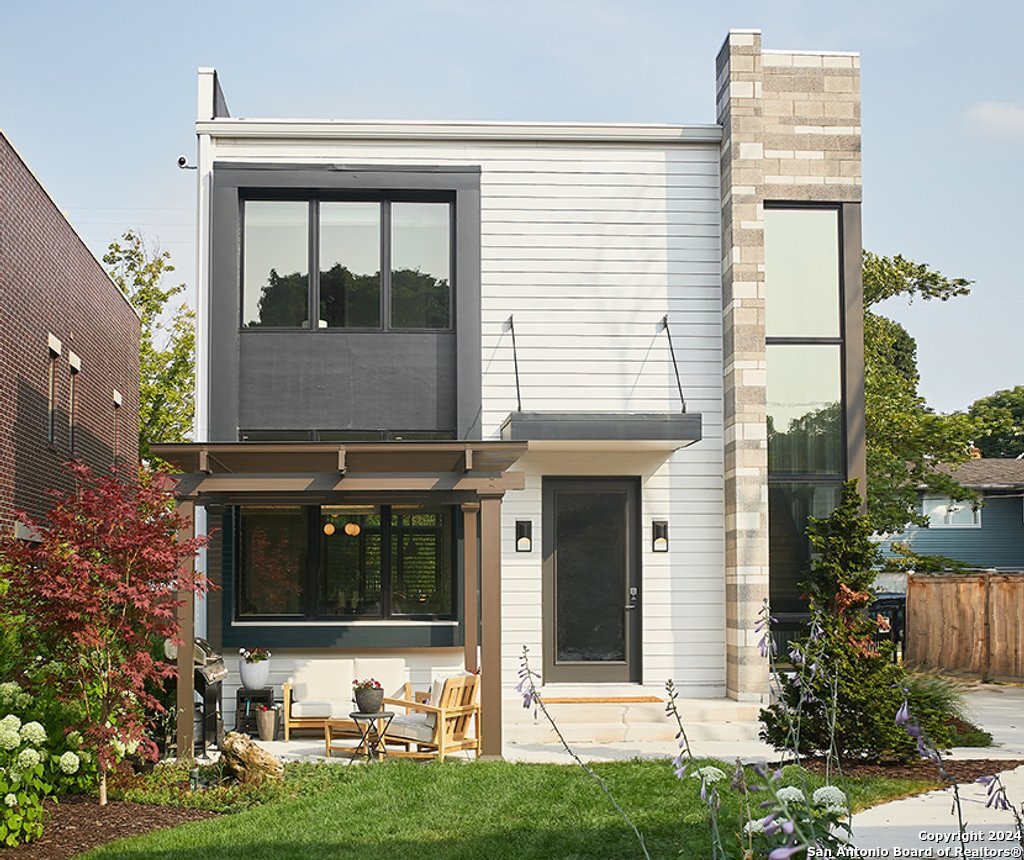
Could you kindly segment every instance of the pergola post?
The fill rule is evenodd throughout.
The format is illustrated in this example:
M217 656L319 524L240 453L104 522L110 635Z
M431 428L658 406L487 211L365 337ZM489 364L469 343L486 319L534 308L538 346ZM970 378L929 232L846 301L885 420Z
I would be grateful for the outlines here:
M481 618L482 622L481 675L481 751L484 756L501 758L502 752L502 685L501 634L501 541L500 530L501 496L482 496L480 516L481 550Z
M464 660L466 673L478 672L478 629L479 575L477 530L480 505L477 501L462 504L464 543L463 559L464 629Z
M179 606L176 612L181 642L177 655L177 681L176 696L177 718L177 747L178 759L193 759L194 741L194 685L193 664L194 618L194 593L186 588L178 591ZM178 507L178 513L185 521L178 533L178 539L181 543L195 537L195 506L193 501L181 501ZM182 562L183 572L194 568L194 556Z

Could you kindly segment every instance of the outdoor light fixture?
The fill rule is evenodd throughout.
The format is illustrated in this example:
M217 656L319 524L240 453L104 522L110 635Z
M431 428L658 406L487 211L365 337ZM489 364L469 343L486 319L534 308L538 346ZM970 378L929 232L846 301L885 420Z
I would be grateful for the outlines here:
M323 531L325 535L330 536L334 534L336 530L335 524L329 521L323 525Z
M668 552L669 547L668 538L668 524L666 520L654 520L652 523L652 552Z
M361 532L361 526L356 522L347 522L344 526L343 530L346 535L354 537L359 535Z
M532 521L516 521L516 552L528 552L532 551Z

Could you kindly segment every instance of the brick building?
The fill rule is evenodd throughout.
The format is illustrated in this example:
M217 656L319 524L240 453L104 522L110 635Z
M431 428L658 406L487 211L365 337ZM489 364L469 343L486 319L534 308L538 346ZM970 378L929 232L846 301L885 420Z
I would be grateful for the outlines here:
M21 533L16 514L19 510L40 518L50 507L49 489L69 487L64 463L79 458L97 470L106 470L116 461L130 465L138 460L139 318L5 136L0 131L0 534Z

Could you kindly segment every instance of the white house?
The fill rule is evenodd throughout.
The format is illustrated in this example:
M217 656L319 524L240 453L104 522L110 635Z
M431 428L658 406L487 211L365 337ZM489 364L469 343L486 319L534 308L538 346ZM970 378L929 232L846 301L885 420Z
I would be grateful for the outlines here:
M827 512L845 477L863 475L863 375L861 327L859 58L855 54L763 51L758 31L732 31L717 57L717 118L699 125L352 121L232 118L214 69L199 71L199 385L197 442L159 449L183 467L182 501L219 529L206 556L207 572L222 588L196 609L196 631L229 654L243 646L271 647L275 685L312 660L401 657L412 683L481 667L484 750L497 755L518 729L503 713L525 644L547 692L597 701L656 694L671 677L685 696L758 702L766 691L767 671L753 629L765 596L784 614L800 612L794 584L808 552L802 533L807 515Z

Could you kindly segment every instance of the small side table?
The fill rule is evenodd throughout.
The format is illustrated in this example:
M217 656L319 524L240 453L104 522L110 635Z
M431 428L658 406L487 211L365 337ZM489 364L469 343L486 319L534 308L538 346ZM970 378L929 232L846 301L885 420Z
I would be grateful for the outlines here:
M375 713L351 712L349 717L355 724L360 733L360 742L356 748L356 752L361 749L365 750L366 761L377 760L382 755L386 755L386 733L391 722L395 716L395 712L385 711Z
M251 690L244 688L239 688L236 692L236 712L235 731L245 733L254 736L258 734L256 718L256 705L264 705L269 709L274 707L274 690L271 686L260 690Z

